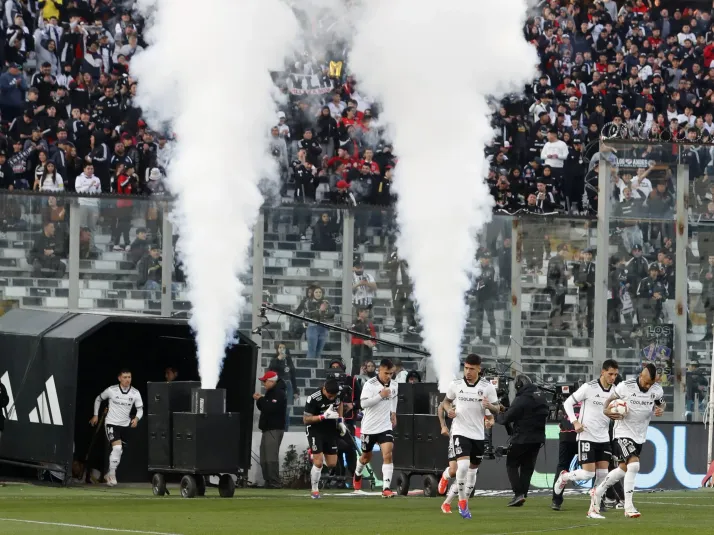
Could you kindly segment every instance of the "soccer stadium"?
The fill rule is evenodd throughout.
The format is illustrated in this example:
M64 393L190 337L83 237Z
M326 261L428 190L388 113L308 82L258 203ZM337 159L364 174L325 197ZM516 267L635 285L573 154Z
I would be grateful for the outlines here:
M0 345L0 533L195 535L339 532L508 535L548 533L709 533L714 505L714 381L714 3L706 0L5 0L0 5Z

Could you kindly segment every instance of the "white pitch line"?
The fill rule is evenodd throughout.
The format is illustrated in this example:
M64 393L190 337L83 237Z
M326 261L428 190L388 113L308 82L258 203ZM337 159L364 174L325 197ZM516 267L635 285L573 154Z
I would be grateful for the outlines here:
M4 518L0 518L0 521L52 526L72 528L88 529L89 530L113 532L141 534L146 535L181 535L181 534L162 532L147 531L112 528L107 528L94 526L74 524L64 523L48 522L20 519Z
M538 530L530 530L522 531L506 532L495 534L487 534L490 535L519 535L524 534L547 533L556 532L582 528L588 527L592 527L595 523L590 523L588 524L574 525L562 527L546 529Z

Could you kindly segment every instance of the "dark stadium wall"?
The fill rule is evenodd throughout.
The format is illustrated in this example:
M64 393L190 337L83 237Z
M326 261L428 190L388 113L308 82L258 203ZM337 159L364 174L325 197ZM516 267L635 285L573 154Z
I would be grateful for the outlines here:
M635 483L638 489L690 489L699 488L706 471L706 458L707 432L703 425L698 423L657 422L650 426L640 462L642 468ZM540 453L532 481L532 489L550 489L556 476L555 471L558 460L558 425L548 425L546 445ZM481 466L478 477L478 488L492 490L510 490L505 472L505 459L484 460ZM494 446L505 445L508 437L502 427L498 426L494 430ZM381 455L375 455L371 463L377 474L381 479ZM411 483L412 488L420 488L421 483L419 477L413 477ZM396 463L393 481L397 480L397 472L405 472ZM590 482L579 485L584 489L590 488ZM570 466L574 468L578 460L574 457Z

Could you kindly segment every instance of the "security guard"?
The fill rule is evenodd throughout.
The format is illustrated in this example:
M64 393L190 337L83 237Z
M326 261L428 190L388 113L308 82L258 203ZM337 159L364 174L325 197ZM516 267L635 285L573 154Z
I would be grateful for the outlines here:
M475 325L476 337L473 342L476 345L481 343L483 328L483 316L485 315L489 324L489 344L496 344L495 336L496 332L496 325L494 311L494 305L498 291L495 279L495 271L491 263L491 255L489 251L483 251L480 255L480 275L476 278L472 292L474 296L472 316L475 313Z

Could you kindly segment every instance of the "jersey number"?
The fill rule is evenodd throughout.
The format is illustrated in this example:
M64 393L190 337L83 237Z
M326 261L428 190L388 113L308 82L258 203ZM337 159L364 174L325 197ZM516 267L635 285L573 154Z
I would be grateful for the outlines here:
M459 439L457 436L454 441L454 445L455 447L459 447L460 446L459 443Z
M582 442L584 443L581 443L581 448L583 452L589 452L590 450L590 443L586 442Z

